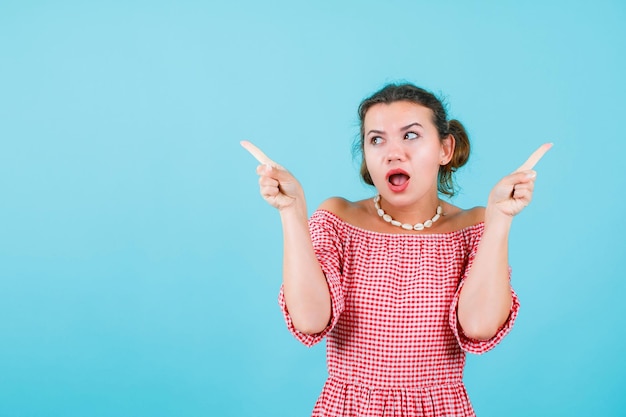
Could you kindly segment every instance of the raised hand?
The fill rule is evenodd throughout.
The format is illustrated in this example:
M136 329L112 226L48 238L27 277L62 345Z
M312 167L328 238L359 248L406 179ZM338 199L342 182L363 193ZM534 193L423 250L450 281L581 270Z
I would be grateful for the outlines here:
M265 155L261 150L251 143L247 141L240 141L241 145L257 159L261 164L257 168L257 173L259 177L260 192L263 198L272 206L280 210L293 206L299 200L304 201L304 194L301 186L294 176L288 171Z
M492 209L508 216L514 216L520 213L531 201L534 188L536 173L533 169L537 163L552 146L552 143L546 143L538 148L518 169L498 182L492 190L489 196L487 208L488 210Z

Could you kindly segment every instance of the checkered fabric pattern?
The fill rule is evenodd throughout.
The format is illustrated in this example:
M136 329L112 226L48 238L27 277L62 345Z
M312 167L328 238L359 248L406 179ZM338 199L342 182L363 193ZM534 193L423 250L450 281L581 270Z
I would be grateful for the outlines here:
M482 223L446 234L386 234L360 229L341 220L330 212L319 210L310 218L309 225L316 254L328 281L332 300L332 320L324 331L315 335L306 335L295 329L289 316L281 289L279 300L289 329L305 346L312 346L326 337L329 377L313 410L314 417L373 416L475 416L462 380L466 352L481 354L491 349L511 330L519 308L517 296L513 293L513 306L508 320L491 340L477 341L466 337L458 325L456 310L460 289L472 263L484 228Z

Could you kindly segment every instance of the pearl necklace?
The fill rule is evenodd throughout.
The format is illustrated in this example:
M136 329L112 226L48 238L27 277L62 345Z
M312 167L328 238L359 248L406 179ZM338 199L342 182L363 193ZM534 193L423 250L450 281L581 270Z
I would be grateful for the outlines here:
M401 227L406 230L413 230L420 231L426 228L430 228L440 217L443 211L441 204L439 204L436 210L436 213L431 219L427 220L423 223L410 224L408 223L402 223L399 221L395 220L381 208L379 203L382 196L378 195L373 199L377 213L384 221L389 223L395 226Z

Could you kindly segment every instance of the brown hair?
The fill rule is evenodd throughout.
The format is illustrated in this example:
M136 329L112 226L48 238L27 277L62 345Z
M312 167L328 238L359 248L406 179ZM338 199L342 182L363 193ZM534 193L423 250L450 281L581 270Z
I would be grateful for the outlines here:
M365 184L374 185L367 169L363 153L364 145L364 119L367 112L371 107L377 104L389 104L399 101L408 101L429 108L433 114L433 122L438 132L441 142L449 135L453 135L455 142L454 153L449 163L440 167L438 175L438 192L452 197L455 192L455 185L453 179L453 173L468 161L470 153L470 144L467 132L463 125L457 120L447 120L447 113L442 101L432 93L416 86L408 83L404 84L389 84L361 102L358 109L360 125L359 143L355 143L354 150L360 154L361 160L360 174Z

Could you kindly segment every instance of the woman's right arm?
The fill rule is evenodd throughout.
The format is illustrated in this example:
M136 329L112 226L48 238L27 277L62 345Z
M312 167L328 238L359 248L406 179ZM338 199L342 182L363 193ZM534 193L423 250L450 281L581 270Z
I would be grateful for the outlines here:
M248 150L261 164L257 169L261 194L268 203L279 210L283 231L283 292L288 311L295 328L305 334L318 334L326 328L331 318L331 296L326 279L315 254L308 226L308 216L304 194L301 185L288 171L268 158L265 154L249 142L242 142L242 146Z
M308 226L306 207L302 198L302 208L298 202L292 207L285 208L280 211L283 230L283 291L288 311L295 328L306 334L314 334L319 333L327 327L331 317L331 299L327 281L315 255Z

